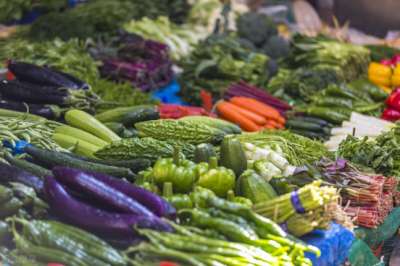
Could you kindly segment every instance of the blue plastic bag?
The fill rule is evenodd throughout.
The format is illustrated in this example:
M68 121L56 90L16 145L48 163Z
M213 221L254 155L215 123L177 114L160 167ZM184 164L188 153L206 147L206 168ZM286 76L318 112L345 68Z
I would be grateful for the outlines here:
M184 105L184 103L181 98L176 94L178 94L180 90L180 86L176 80L173 80L171 83L164 87L154 92L153 91L152 97L155 99L159 100L163 103L175 104Z
M321 255L318 259L315 254L306 253L306 257L312 260L313 265L320 266L338 266L343 264L348 256L350 248L355 238L354 234L352 232L340 225L335 223L331 223L329 230L316 230L300 238L308 244L312 245L320 249Z

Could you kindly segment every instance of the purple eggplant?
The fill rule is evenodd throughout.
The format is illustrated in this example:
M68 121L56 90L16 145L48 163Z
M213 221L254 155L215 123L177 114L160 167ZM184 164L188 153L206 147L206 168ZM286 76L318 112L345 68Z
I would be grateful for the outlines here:
M14 101L6 99L2 99L0 96L0 108L22 112L29 112L29 113L44 117L48 119L56 119L60 118L61 114L61 110L58 106L54 105L27 104L21 101Z
M53 168L53 173L56 179L63 184L72 189L90 195L97 200L113 207L120 212L131 214L140 215L144 217L149 217L156 216L151 211L135 200L108 185L94 177L91 173L77 169L58 166Z
M8 68L14 75L18 80L24 81L32 83L39 85L61 87L72 89L81 89L83 82L76 83L76 80L72 80L67 76L65 74L61 74L57 71L53 71L52 69L28 63L11 61L8 65Z
M92 206L79 201L70 196L60 183L58 183L54 177L49 176L45 178L45 191L48 203L52 212L62 220L77 226L104 236L116 238L121 238L125 237L129 239L135 236L134 227L143 228L147 228L162 231L173 231L170 225L166 223L156 216L151 217L128 214L124 214L109 212L93 207Z
M16 80L9 81L5 80L0 82L0 93L4 98L31 103L40 104L50 104L63 105L67 101L68 93L64 87L64 89L60 89L56 87L52 87L33 84Z
M44 184L42 179L30 173L13 166L0 162L0 180L3 180L7 182L18 182L30 187L32 187L39 195L43 193L43 190Z
M142 204L149 209L156 215L160 217L164 217L175 218L176 214L176 209L163 198L147 190L140 187L134 185L124 180L116 178L100 173L96 173L92 172L91 175L102 182L108 185Z

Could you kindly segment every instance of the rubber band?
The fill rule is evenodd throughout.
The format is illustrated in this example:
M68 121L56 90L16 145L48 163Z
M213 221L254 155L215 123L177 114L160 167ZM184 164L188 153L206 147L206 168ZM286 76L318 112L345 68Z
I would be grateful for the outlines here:
M299 196L298 191L292 191L290 197L292 205L293 206L297 213L301 214L305 213L305 210L301 203Z

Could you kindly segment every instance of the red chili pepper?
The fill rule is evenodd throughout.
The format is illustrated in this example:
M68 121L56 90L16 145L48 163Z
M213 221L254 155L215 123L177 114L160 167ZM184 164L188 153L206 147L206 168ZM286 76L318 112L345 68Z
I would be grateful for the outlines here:
M400 112L394 109L388 108L386 108L383 112L381 118L390 121L395 121L400 120Z
M64 264L56 263L48 263L47 266L66 266Z
M186 116L195 116L193 115L199 116L203 115L210 116L215 116L210 113L207 112L204 108L200 107L184 106L173 104L161 104L159 107L160 116L163 120L168 118L173 119L177 119Z
M172 262L166 261L161 261L159 265L160 266L180 266L177 264Z
M213 106L212 97L211 93L208 92L204 90L201 90L200 92L200 96L202 100L202 105L205 110L209 112L211 111Z
M11 71L7 71L6 74L6 79L10 81L15 79L15 76Z

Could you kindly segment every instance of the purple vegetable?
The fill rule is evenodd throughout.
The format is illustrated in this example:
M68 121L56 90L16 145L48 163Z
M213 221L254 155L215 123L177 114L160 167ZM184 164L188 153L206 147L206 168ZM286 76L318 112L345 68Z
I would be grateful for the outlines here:
M0 179L2 179L9 182L18 182L30 187L32 187L38 194L42 194L44 185L42 179L30 173L13 166L0 162Z
M69 75L62 74L49 68L36 65L28 63L11 61L8 65L8 69L13 73L18 80L24 81L32 83L39 85L49 86L62 87L72 89L81 89L84 83L82 81L76 82L78 80L75 78L71 80Z
M176 214L175 208L164 199L161 197L145 189L136 186L124 180L112 177L101 173L97 173L91 172L90 174L102 182L121 192L137 201L145 206L149 209L156 215L160 217L164 217L175 218Z
M58 166L53 168L53 173L56 179L71 189L90 195L99 201L111 206L120 212L139 215L147 217L154 217L153 213L135 200L108 185L94 177L91 173L77 169Z
M239 96L250 97L272 106L276 109L286 111L292 109L292 107L286 103L274 97L263 90L254 86L250 85L243 81L238 82L240 83L232 84L225 93L224 97L228 99L235 96Z
M21 101L14 101L0 98L0 108L4 109L15 110L13 111L25 112L29 111L29 113L44 117L48 119L56 119L60 118L61 114L61 111L59 107L55 105L50 105L32 104L28 104Z
M164 222L159 218L155 216L150 217L146 216L141 216L129 214L124 214L108 212L91 206L75 199L68 194L61 184L57 182L55 178L50 176L45 178L45 192L47 197L47 201L50 205L51 211L64 221L68 222L82 228L106 236L117 238L121 238L125 237L129 239L135 237L134 226L141 228L148 228L161 231L172 231L171 226Z

